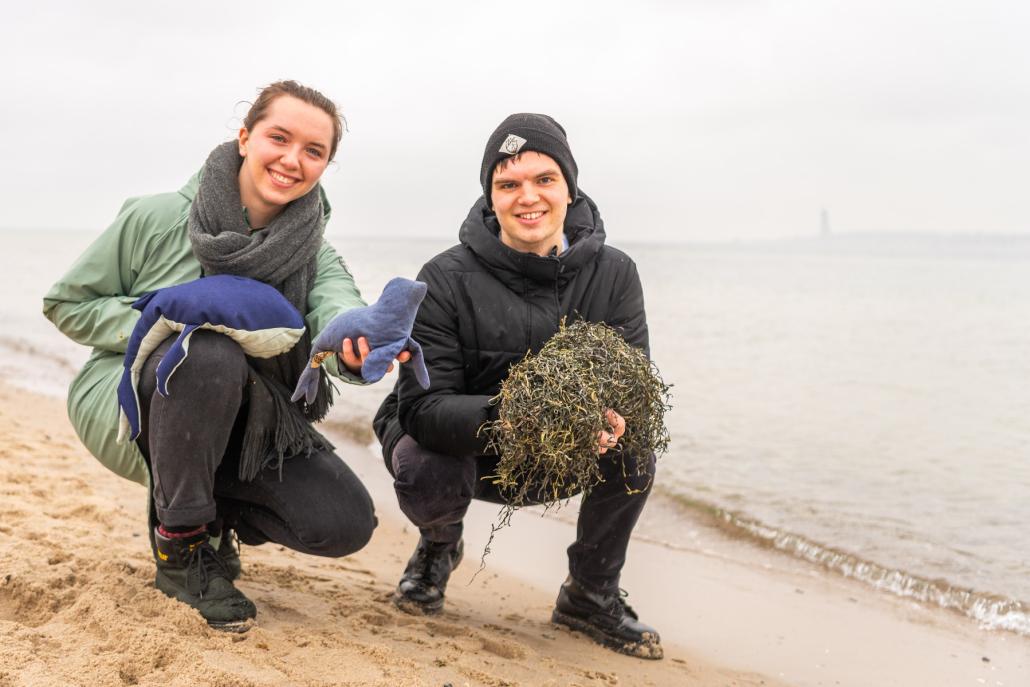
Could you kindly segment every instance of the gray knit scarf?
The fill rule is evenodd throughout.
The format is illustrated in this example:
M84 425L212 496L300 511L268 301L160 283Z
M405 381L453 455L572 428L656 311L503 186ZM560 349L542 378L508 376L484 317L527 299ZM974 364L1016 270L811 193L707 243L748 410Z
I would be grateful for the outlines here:
M190 209L188 231L194 253L206 275L229 274L251 278L273 286L303 315L307 312L307 299L317 271L317 256L324 234L323 208L319 185L292 202L265 228L251 232L243 213L238 178L243 159L239 154L237 142L231 141L215 148L205 163L198 191ZM250 481L266 467L278 468L281 477L284 459L332 448L331 444L311 426L311 422L322 419L332 403L332 388L323 366L316 402L302 406L290 401L291 392L310 355L311 340L307 331L293 349L272 359L248 358L251 370L245 432L239 466L239 478Z

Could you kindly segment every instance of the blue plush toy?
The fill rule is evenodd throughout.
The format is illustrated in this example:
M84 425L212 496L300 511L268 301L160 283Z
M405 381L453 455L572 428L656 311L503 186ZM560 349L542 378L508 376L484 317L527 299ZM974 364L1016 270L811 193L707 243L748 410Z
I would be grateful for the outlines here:
M378 301L370 306L352 309L335 317L318 336L313 343L310 364L301 375L292 398L294 402L303 397L309 403L313 401L317 392L319 376L318 368L326 357L341 351L343 339L348 338L356 344L358 337L365 336L372 350L362 364L361 375L365 381L376 382L385 375L388 367L400 352L406 349L411 353L410 366L422 388L429 388L430 381L420 345L410 337L417 310L427 291L426 283L396 277L387 283Z
M170 378L187 357L190 337L198 329L209 329L227 335L238 343L249 357L270 358L290 350L302 338L305 328L303 317L275 288L252 279L227 275L214 275L149 293L135 301L132 307L142 312L129 340L118 395L121 413L118 441L137 438L140 432L140 410L137 389L140 372L151 352L167 338L177 332L179 336L157 367L157 391L167 397Z

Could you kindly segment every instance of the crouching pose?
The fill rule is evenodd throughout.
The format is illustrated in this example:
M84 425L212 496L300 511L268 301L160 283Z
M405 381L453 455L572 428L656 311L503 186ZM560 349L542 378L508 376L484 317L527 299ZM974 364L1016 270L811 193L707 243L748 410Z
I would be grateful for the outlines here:
M364 304L344 263L323 237L330 209L318 181L336 151L343 127L334 103L316 91L288 80L265 87L251 108L236 139L215 148L200 171L180 191L127 200L117 218L44 298L44 314L66 335L94 351L69 388L68 407L72 423L86 447L111 471L151 487L149 534L157 568L156 587L195 608L212 626L237 630L257 614L254 604L233 584L241 569L234 539L253 545L271 541L310 554L341 557L366 545L377 523L372 502L362 483L311 425L328 407L328 384L324 379L312 404L292 403L289 396L308 360L312 339L338 314ZM141 314L130 306L146 293L216 273L246 277L275 287L304 318L307 330L294 348L271 359L250 359L236 341L216 331L197 330L189 341L189 357L178 367L167 395L156 391L156 370L174 342L170 338L151 352L139 374L138 440L118 444L118 404L116 395L129 338ZM369 346L344 339L342 351L323 366L329 373L354 382Z
M505 119L487 141L480 172L483 193L460 228L458 245L429 260L417 277L430 287L415 322L413 337L422 344L432 386L424 391L406 369L378 412L375 426L403 513L420 529L421 537L396 589L395 604L412 613L436 613L442 608L449 575L462 559L462 520L472 498L504 503L496 487L483 477L493 473L499 457L486 454L486 438L477 432L484 423L497 418L497 407L489 403L510 370L529 350L537 352L567 317L605 323L619 330L630 344L647 350L648 338L642 291L634 262L622 252L605 245L605 231L596 204L577 188L577 168L563 128L549 116L518 113ZM582 501L576 540L568 549L569 574L558 594L552 621L584 632L606 646L638 657L661 658L662 652L657 631L642 623L624 600L619 581L631 533L644 506L654 475L654 455L644 474L636 475L636 457L610 450L625 430L625 421L612 409L607 412L612 431L601 433L598 449L603 480Z

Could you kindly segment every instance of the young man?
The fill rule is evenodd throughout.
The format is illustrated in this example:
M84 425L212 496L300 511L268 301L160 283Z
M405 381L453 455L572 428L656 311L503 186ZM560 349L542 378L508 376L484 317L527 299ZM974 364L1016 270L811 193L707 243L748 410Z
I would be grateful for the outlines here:
M511 367L530 350L537 352L557 330L563 317L602 322L618 329L630 344L648 350L648 338L642 291L635 265L624 253L605 245L605 231L596 204L577 188L578 171L563 128L549 116L517 113L504 120L487 141L480 173L483 192L459 230L459 244L429 261L417 277L430 286L415 323L413 337L422 344L432 386L423 391L410 372L403 370L394 391L383 402L374 423L403 513L420 529L421 537L398 586L394 602L406 612L435 613L442 609L448 577L462 558L462 520L472 498L504 502L494 485L479 478L492 473L499 457L485 454L486 439L477 432L482 424L497 417L497 406L489 404ZM644 505L654 476L654 455L645 474L636 476L635 457L611 450L625 430L625 422L613 408L606 414L612 430L599 436L599 460L605 479L582 500L576 541L568 548L569 576L561 587L552 621L582 631L611 649L646 658L662 658L658 632L639 621L620 593L619 578L631 532Z

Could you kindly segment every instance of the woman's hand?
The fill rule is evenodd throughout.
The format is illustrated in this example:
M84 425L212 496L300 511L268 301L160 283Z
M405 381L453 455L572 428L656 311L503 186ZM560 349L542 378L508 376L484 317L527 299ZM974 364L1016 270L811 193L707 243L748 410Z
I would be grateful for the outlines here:
M343 339L341 352L339 358L348 371L355 375L360 376L363 363L371 351L371 349L366 338L362 336L357 339L357 350L355 350L353 341L349 337ZM403 350L396 358L397 362L404 363L410 360L411 354L407 350ZM387 367L387 372L392 372L394 368L392 363Z
M615 448L618 444L619 440L626 430L626 423L624 418L611 408L606 411L605 418L610 426L610 431L600 431L598 437L598 447L599 454L604 454L610 449Z

